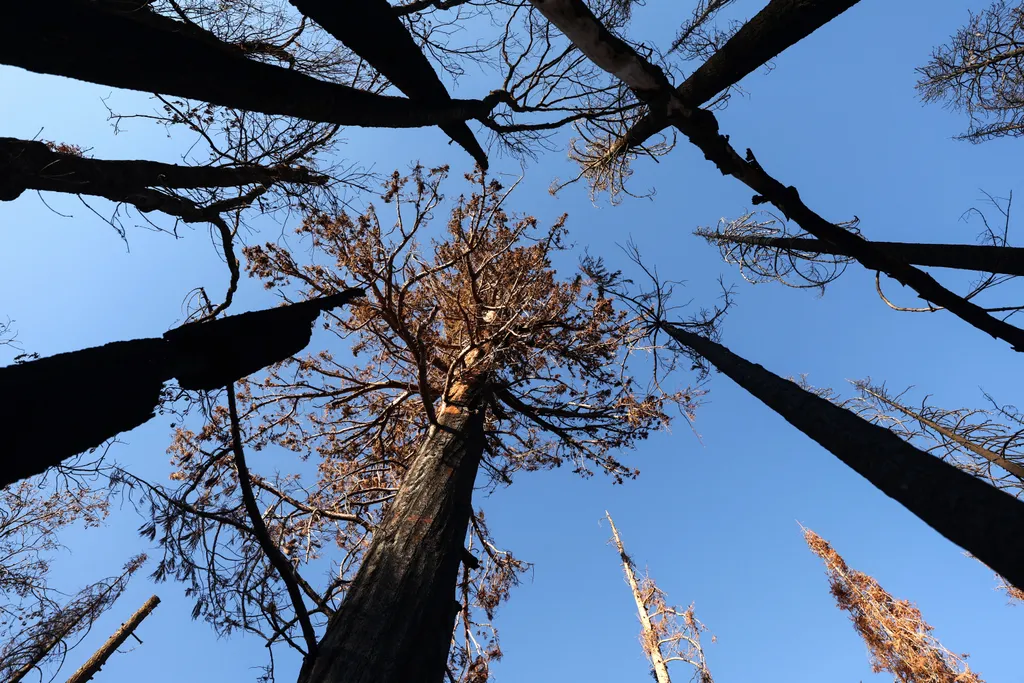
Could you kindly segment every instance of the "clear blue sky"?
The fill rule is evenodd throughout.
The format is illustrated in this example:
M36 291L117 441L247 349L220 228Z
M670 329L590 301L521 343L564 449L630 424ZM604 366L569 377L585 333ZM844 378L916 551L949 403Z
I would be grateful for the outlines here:
M1024 681L1019 655L1024 629L1024 607L1009 607L988 572L724 378L713 376L709 401L698 416L699 441L682 423L626 457L643 471L639 480L615 488L601 478L581 482L566 471L523 475L512 488L479 499L499 542L536 567L498 616L506 659L495 669L498 681L647 681L634 608L601 516L610 509L636 562L649 568L674 603L696 602L697 614L719 638L705 647L716 680L807 683L887 680L871 674L863 645L830 597L821 564L803 545L797 521L830 539L851 565L873 575L894 595L915 601L948 649L966 653L988 682ZM735 99L719 120L737 148L751 147L769 172L797 188L810 206L834 221L858 215L867 236L888 240L973 242L981 226L957 220L988 191L1001 196L1020 188L1019 141L998 141L976 146L950 139L966 125L959 116L916 100L914 69L982 3L936 0L895 3L867 0L778 59L771 75L756 74L743 82L751 97ZM724 341L734 350L784 376L806 373L815 385L841 387L846 378L872 377L901 388L912 383L950 407L981 403L980 386L1005 402L1017 401L1019 356L947 314L920 316L890 312L873 294L872 276L854 267L822 297L773 285L750 286L690 231L742 213L752 194L683 144L660 164L639 162L633 187L658 191L655 201L631 200L617 207L591 205L581 185L549 197L549 181L574 173L563 153L551 153L532 165L512 204L546 219L568 211L572 238L582 247L620 261L616 246L631 238L663 274L688 282L680 298L713 296L719 274L737 285L737 306L726 323ZM159 333L181 321L183 295L198 284L221 292L227 274L203 228L185 229L181 241L139 228L129 230L130 253L115 232L72 196L46 196L54 214L32 193L0 206L0 315L13 318L26 348L47 354ZM154 586L141 576L68 661L72 669L153 591L165 601L138 632L146 644L112 659L97 682L253 681L266 655L256 638L239 636L219 642L205 624L189 620L191 606L176 583ZM101 98L124 110L152 106L141 96L0 67L0 135L51 139L92 147L95 157L177 159L181 143L138 121L114 137ZM69 535L54 578L69 589L113 573L144 544L134 533L140 519L127 504L100 530ZM344 154L386 172L413 162L467 164L439 131L350 131ZM132 467L158 473L167 466L168 419L157 419L125 436L114 457ZM664 46L688 11L683 4L652 0L638 10L632 36ZM235 311L267 306L273 301L255 281L243 280ZM294 680L295 660L279 660L278 681ZM497 156L496 172L519 175L518 163ZM69 387L69 409L88 396L88 387ZM751 16L763 3L739 0L735 14ZM276 228L252 240L276 238Z

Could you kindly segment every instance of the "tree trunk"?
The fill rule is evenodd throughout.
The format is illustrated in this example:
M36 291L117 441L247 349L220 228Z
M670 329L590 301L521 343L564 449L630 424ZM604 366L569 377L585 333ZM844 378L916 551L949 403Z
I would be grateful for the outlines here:
M485 411L482 386L465 386L460 398L443 407L410 468L381 528L375 532L370 548L338 611L331 619L314 659L305 663L300 683L439 683L444 679L458 605L455 598L459 567L463 557L467 529L472 513L472 491L483 451Z
M362 294L362 290L347 290L333 295L301 303L182 326L167 332L162 338L137 339L56 355L30 362L0 368L0 396L6 400L0 415L0 431L6 439L0 470L0 488L41 472L153 418L164 382L174 377L185 390L214 390L301 351L309 342L312 324L321 311L339 306Z
M141 608L137 611L94 653L92 657L68 679L66 683L85 683L93 678L112 655L136 629L141 623L155 608L160 602L159 596L152 595Z
M340 84L323 81L289 69L247 59L239 49L210 37L199 37L186 24L162 17L145 8L126 13L110 10L119 3L78 0L35 0L8 4L0 33L0 62L40 73L58 75L115 87L193 99L233 108L336 124L375 127L418 127L487 116L492 104L477 100L455 100L438 104L379 95Z
M651 621L647 605L641 593L636 577L632 561L626 553L624 546L610 514L606 510L606 516L611 526L614 541L619 553L626 577L636 604L642 628L641 636L645 651L650 661L658 683L671 683L668 667L660 648L660 639Z
M451 97L432 66L400 19L386 0L362 0L344 3L333 0L289 0L299 11L316 22L370 65L407 96L417 101L440 105L451 102ZM488 167L486 155L467 124L463 121L440 125L442 130L469 153L484 170Z
M943 461L913 447L885 428L876 425L734 354L723 346L698 335L670 325L662 325L662 329L682 345L693 350L796 427L951 541L973 554L1017 587L1024 586L1024 544L1017 541L1024 533L1024 503Z
M185 166L142 160L98 160L52 150L42 142L0 137L0 201L16 199L24 190L49 191L100 196L118 202L131 201L132 195L153 187L184 189L222 187L237 187L256 184L267 186L282 182L321 185L327 182L327 177L313 173L304 168L247 166L239 167Z
M763 9L747 22L716 52L676 89L680 98L694 108L701 106L812 33L856 4L860 0L772 0ZM638 147L671 124L661 118L648 114L633 125L617 145L622 152Z
M889 254L894 258L914 265L940 267L998 274L1024 275L1024 248L976 245L910 243L872 241L874 247ZM704 237L713 243L743 244L773 248L788 252L803 252L854 257L848 250L835 244L812 238L782 238L751 235L725 235L711 234Z

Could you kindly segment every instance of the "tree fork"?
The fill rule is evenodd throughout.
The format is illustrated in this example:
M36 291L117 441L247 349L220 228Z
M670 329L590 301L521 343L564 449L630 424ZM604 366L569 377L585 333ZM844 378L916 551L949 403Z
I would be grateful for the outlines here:
M112 655L134 632L142 622L161 602L159 596L153 595L116 631L108 639L90 659L69 678L66 683L85 683L93 678Z
M742 26L732 37L675 90L678 97L692 107L700 107L720 93L737 84L740 80L805 38L856 4L860 0L772 0L764 8ZM613 154L620 154L636 148L672 124L665 119L648 113L633 125L614 147Z
M383 525L377 531L342 604L330 621L314 661L305 661L299 683L439 683L444 679L456 613L452 607L472 509L472 492L484 448L485 388L481 379L470 385L456 385L448 403L443 406L408 471Z
M1024 532L1024 503L951 465L912 446L885 428L872 423L735 354L722 345L672 324L662 323L658 327L678 342L712 363L716 368L861 475L884 493L898 502L949 540L974 555L1017 587L1024 586L1024 544L1013 541Z

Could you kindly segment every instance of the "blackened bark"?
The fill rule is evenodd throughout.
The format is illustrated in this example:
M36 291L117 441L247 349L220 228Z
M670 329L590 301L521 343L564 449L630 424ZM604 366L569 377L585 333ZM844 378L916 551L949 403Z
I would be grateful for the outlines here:
M723 346L691 332L666 324L660 328L682 345L697 353L758 399L945 537L977 557L1016 586L1024 586L1024 545L1016 540L1024 533L1024 503L943 461L915 448L891 432L821 398L735 354Z
M715 53L676 89L679 98L695 109L701 106L815 31L856 4L860 0L772 0L763 9L747 22ZM647 115L638 121L621 140L625 151L639 146L672 124L663 118Z
M113 654L134 632L142 622L161 602L159 596L153 595L124 623L116 630L92 657L69 678L66 683L85 683L93 678Z
M1024 248L980 245L909 243L872 241L873 246L895 258L914 265L950 268L999 274L1024 275ZM705 236L710 242L744 244L780 249L787 252L802 252L853 257L849 250L835 244L812 238L770 237L754 235L720 235L713 234Z
M472 388L456 404L445 406L439 413L406 476L384 524L378 531L342 604L331 620L314 661L307 662L299 680L303 683L440 683L444 678L457 610L456 588L468 525L472 514L472 492L484 445L484 403L481 388Z
M116 435L139 426L153 417L164 382L175 376L184 389L214 390L301 351L309 342L312 324L320 312L343 304L362 294L361 290L348 290L334 295L279 308L257 311L177 328L158 338L136 339L47 357L31 362L0 368L0 434L4 435L3 459L0 463L0 488L41 472L74 455L96 447Z
M245 58L237 48L194 35L184 23L169 21L181 30L168 30L146 9L126 13L109 10L111 3L94 3L83 0L35 0L7 3L0 31L0 63L42 73L58 75L115 87L194 99L234 108L337 124L376 127L420 127L486 116L493 103L476 100L455 100L437 104L379 95L338 84L321 81L295 71Z
M416 101L440 105L451 101L451 96L433 68L389 3L384 0L360 0L356 2L339 2L335 0L291 0L292 4L301 12L315 21L364 60L406 95ZM487 169L487 157L466 122L455 122L441 125L442 130L469 153L483 169Z
M338 293L295 304L236 315L216 320L186 325L167 331L163 336L173 347L175 366L172 373L182 388L190 390L216 390L271 364L285 359L299 352L309 343L313 323L321 312L341 306L365 294L362 289L349 289Z
M237 187L255 184L269 186L283 182L316 185L324 185L329 178L303 168L280 166L265 167L257 166L229 167L185 166L142 160L98 160L52 150L42 142L0 137L0 201L16 199L25 189L101 196L116 202L132 202L134 195L149 188L191 189L213 187Z

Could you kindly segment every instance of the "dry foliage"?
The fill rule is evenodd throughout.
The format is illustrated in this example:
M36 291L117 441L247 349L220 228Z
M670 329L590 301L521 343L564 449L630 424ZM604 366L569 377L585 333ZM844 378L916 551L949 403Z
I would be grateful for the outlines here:
M307 610L319 628L335 610L442 402L481 377L486 383L486 447L483 467L491 486L509 484L516 473L568 465L582 477L601 471L621 482L638 472L618 460L618 452L668 424L670 407L692 413L699 393L641 386L628 371L629 358L642 347L645 331L636 316L617 308L589 276L559 279L550 261L565 248L565 217L544 229L534 217L513 214L505 207L511 190L479 176L468 176L472 193L447 202L441 192L448 170L415 168L408 176L393 175L380 198L395 216L389 224L374 205L361 214L310 212L297 232L311 247L309 263L297 262L294 251L272 243L246 249L250 273L293 297L307 298L349 287L365 288L367 298L324 317L323 351L274 366L262 380L243 383L238 394L243 441L251 454L250 479L270 535L296 567ZM207 421L200 431L179 428L171 450L177 490L124 477L149 497L153 518L143 533L158 540L164 551L156 576L184 580L196 602L195 614L209 620L221 634L239 628L303 649L295 637L296 609L260 547L245 512L230 444L228 411L212 397L195 398ZM467 543L480 562L467 562L459 591L462 606L449 667L460 680L481 681L500 652L491 618L528 565L497 546L477 512ZM275 471L260 473L264 450L284 454Z
M810 549L824 561L832 593L840 609L849 612L855 629L867 644L873 672L891 672L900 683L982 683L983 679L967 665L966 654L957 655L944 648L932 634L933 627L925 622L919 610L909 601L895 599L881 587L875 579L861 572L851 569L829 543L809 529L804 529L804 537Z

